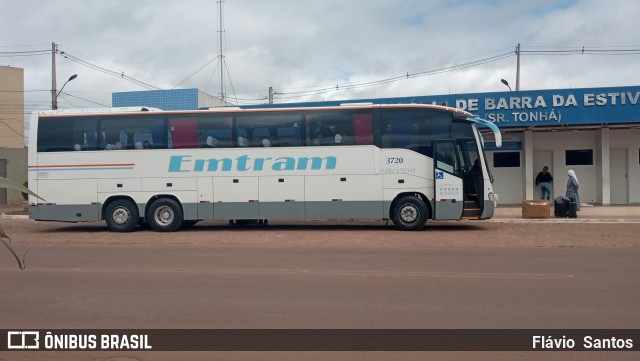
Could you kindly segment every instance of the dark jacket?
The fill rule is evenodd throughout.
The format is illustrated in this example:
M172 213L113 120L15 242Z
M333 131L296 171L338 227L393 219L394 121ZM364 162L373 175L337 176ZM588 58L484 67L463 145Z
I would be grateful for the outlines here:
M553 181L553 178L550 172L547 172L546 174L542 172L539 172L535 180L535 184L537 185L540 183L545 183L543 182L550 183Z

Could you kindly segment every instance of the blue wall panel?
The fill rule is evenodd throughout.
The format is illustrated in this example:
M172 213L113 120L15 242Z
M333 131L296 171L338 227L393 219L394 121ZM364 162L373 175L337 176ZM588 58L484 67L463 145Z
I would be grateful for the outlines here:
M159 108L163 110L194 110L198 109L198 89L184 89L162 90L146 91L120 92L112 94L112 107L145 106Z

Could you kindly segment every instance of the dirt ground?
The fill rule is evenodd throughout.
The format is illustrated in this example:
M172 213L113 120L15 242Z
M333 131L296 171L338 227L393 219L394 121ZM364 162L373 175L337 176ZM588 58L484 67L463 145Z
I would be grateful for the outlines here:
M640 220L583 220L579 221L563 220L551 222L532 220L523 220L456 221L440 222L430 221L421 232L405 232L396 230L391 222L387 225L382 221L341 221L271 222L265 226L230 227L226 222L203 221L192 227L172 233L160 233L145 229L139 229L131 233L115 233L108 231L104 222L78 223L43 222L25 219L1 218L0 223L16 246L22 243L75 244L170 244L215 245L219 244L276 245L289 245L357 247L361 245L388 247L391 243L394 247L437 246L551 247L640 247Z

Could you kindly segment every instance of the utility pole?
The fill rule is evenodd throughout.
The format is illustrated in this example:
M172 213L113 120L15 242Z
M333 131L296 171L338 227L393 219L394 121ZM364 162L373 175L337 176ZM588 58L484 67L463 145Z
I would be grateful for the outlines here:
M284 93L276 91L274 91L272 86L270 86L268 90L268 102L269 104L273 104L273 99L274 95L284 95Z
M58 109L57 102L56 75L56 71L55 56L57 48L57 44L53 42L52 45L52 83L51 94L52 98L51 103L52 110L56 110Z
M520 49L521 47L520 42L517 46L516 50L517 56L517 61L516 80L516 91L519 91L520 89Z
M219 0L219 26L220 24L219 33L219 41L220 51L219 55L220 61L220 89L221 99L224 103L225 98L224 87L224 59L223 36L224 29L223 20L223 0Z

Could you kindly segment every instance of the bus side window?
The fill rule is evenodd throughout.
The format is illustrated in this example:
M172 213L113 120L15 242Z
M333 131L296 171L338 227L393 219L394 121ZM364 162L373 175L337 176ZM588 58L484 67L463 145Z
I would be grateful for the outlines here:
M391 123L388 121L384 121L386 122L382 122L381 129L381 144L382 148L391 148L392 146L393 130Z
M311 146L316 146L320 145L329 146L354 145L369 145L373 144L372 114L371 111L337 110L314 110L305 112L306 136L306 145Z
M94 118L75 118L71 117L49 118L43 116L39 120L37 146L37 152L52 152L86 150L97 150L95 136L97 129L97 120Z
M127 116L122 116L111 116L105 117L100 120L100 128L97 134L100 135L100 149L113 150L136 149L136 142L141 144L146 140L156 149L166 149L168 141L167 136L167 126L165 118L154 116L155 117Z
M352 128L353 126L353 133L349 135L349 125L345 125L345 128L347 137L353 135L354 139L352 138L345 143L343 138L343 144L348 145L352 144L363 145L369 145L373 144L373 132L372 115L369 111L368 113L358 114L354 114L353 117Z
M169 121L170 143L172 149L181 149L198 148L198 129L197 118L170 118Z
M303 144L301 126L302 112L275 112L264 113L259 112L240 115L236 117L236 133L238 138L243 137L245 146L254 147L270 147L293 146L299 146Z
M228 148L233 147L235 142L232 141L232 117L226 116L214 116L208 115L197 118L197 127L198 147L203 148Z

